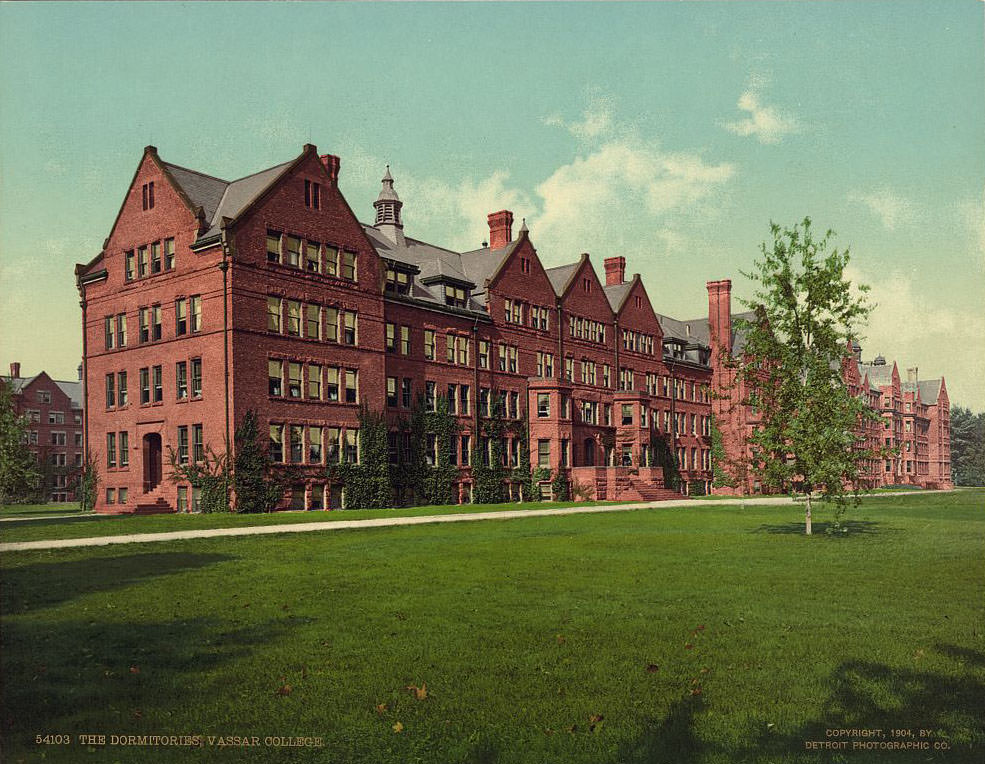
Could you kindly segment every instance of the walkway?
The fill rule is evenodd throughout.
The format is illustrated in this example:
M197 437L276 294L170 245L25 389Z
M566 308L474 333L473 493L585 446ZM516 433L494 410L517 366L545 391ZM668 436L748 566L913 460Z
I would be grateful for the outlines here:
M0 544L0 552L40 550L136 543L144 543L207 538L347 530L353 529L524 518L629 511L641 509L737 505L771 505L794 504L794 500L788 497L756 497L758 498L707 500L688 499L599 506L589 506L524 510L512 510L440 515L389 517L355 520L326 521L306 523L134 534L70 539L58 539ZM873 497L909 494L913 492L886 492ZM939 491L921 491L920 496Z

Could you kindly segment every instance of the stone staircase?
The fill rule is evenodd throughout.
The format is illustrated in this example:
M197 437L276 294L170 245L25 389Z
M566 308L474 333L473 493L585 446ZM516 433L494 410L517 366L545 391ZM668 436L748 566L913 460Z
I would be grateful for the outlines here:
M150 491L139 496L135 505L133 512L134 515L146 515L170 513L176 512L163 497L161 487L159 486Z
M615 479L615 483L611 498L620 501L643 501L648 502L674 500L682 498L681 494L663 487L652 485L626 475L618 475Z

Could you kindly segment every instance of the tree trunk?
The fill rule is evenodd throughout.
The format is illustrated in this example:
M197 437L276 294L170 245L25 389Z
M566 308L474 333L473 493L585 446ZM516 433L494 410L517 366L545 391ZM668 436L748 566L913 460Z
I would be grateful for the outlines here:
M811 502L811 495L809 492L806 496L805 530L805 535L812 535L812 525Z

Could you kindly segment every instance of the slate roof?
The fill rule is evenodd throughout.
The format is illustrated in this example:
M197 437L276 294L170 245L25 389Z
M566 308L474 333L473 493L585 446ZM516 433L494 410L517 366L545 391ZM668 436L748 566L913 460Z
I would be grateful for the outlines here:
M161 162L189 198L194 206L199 206L203 208L206 220L212 221L221 199L230 182L167 162Z
M218 234L220 223L223 217L234 218L241 212L273 183L296 160L292 160L226 184L224 191L210 220L210 228L201 238L206 238Z
M657 313L657 318L661 326L665 340L670 339L678 339L688 344L697 343L709 347L710 337L707 317L688 321L679 320Z
M83 387L80 381L73 382L57 380L52 380L55 384L71 401L73 408L79 409L83 408ZM0 379L9 384L14 393L19 392L36 380L40 374L29 377L20 377L0 376Z
M893 366L880 364L865 364L859 363L859 369L860 377L864 378L867 373L871 385L878 388L892 384L892 374Z
M614 285L607 285L602 288L614 312L617 312L621 306L632 285L632 281Z
M924 404L936 404L938 400L941 391L943 380L942 378L928 380L921 380L917 382L921 399Z
M576 262L560 266L544 269L547 275L557 296L561 296L565 288L576 270L582 261L576 261Z

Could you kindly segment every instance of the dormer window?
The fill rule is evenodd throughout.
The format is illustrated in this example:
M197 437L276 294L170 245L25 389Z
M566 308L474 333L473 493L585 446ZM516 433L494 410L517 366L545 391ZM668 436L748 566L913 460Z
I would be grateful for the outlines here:
M408 294L412 280L410 275L403 271L399 271L392 268L387 268L386 275L385 291L390 293L403 295Z
M467 308L468 291L462 287L446 284L444 287L444 296L446 305L462 308Z

